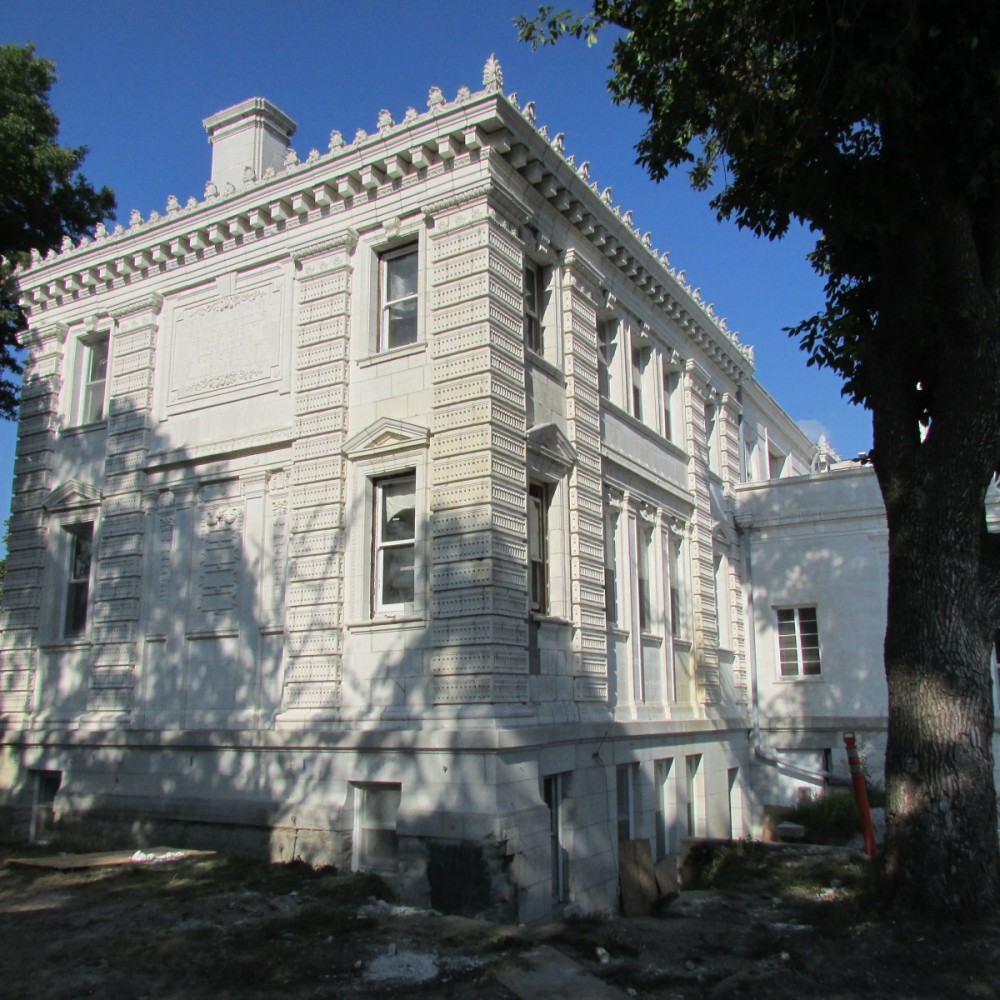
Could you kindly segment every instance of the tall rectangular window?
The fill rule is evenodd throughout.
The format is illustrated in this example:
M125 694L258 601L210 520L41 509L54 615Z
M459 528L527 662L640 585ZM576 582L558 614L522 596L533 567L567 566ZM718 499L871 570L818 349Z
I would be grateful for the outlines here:
M618 611L617 578L616 565L617 553L616 538L617 518L614 514L609 512L605 518L604 533L604 580L606 621L609 626L616 626L619 621Z
M688 836L702 836L703 799L704 795L702 773L702 754L694 754L686 757L686 815Z
M720 466L719 457L718 424L718 409L716 405L710 403L705 406L705 429L707 452L706 458L711 471L718 473Z
M675 444L681 444L682 434L682 421L680 411L680 372L665 367L663 371L663 405L664 437Z
M69 563L66 581L64 626L63 635L68 638L81 636L85 633L87 626L92 556L93 522L84 522L67 526L63 529L69 534Z
M564 838L563 829L564 820L563 813L563 801L565 793L564 775L557 774L543 778L543 795L544 801L550 812L550 838L552 897L554 902L565 902L568 897L568 855L563 845Z
M650 551L652 544L652 529L646 525L640 519L637 523L636 537L637 541L636 558L636 566L638 597L638 614L640 631L648 633L651 624L650 565Z
M631 368L632 382L632 415L639 420L643 420L643 393L644 387L643 383L649 352L647 348L633 347Z
M599 393L603 397L611 400L614 380L614 370L615 356L617 349L617 334L618 324L616 320L605 320L599 322L597 327L599 352L598 365Z
M354 785L355 797L354 838L354 866L357 870L394 871L399 868L397 819L401 796L401 785L391 783L377 784Z
M684 612L683 601L684 588L683 577L683 539L672 535L669 542L670 599L671 633L673 637L677 638L681 637L684 631L684 623L683 616Z
M530 607L533 612L544 614L548 613L548 528L547 524L548 508L548 491L545 485L540 483L530 483L528 493L528 558L530 578Z
M414 473L377 481L374 488L373 545L374 562L373 585L373 611L399 611L414 600L415 517L416 481Z
M532 262L526 261L524 267L523 319L524 323L524 342L526 348L538 354L543 354L544 344L543 315L544 313L542 268Z
M676 796L672 774L673 758L666 758L655 761L654 773L656 796L656 843L657 859L676 851Z
M720 648L731 649L732 639L731 619L732 609L729 574L729 559L725 553L717 553L714 558L714 575L718 628L718 643Z
M807 607L776 609L781 677L819 676L821 671L818 632L817 608L813 606Z
M617 838L619 843L629 840L635 839L637 828L637 790L638 764L628 764L618 766L616 772L617 826Z
M79 423L84 424L99 422L105 418L110 336L105 334L85 342L79 403Z
M382 352L416 343L418 338L418 248L414 245L383 253L379 261L379 302L380 318L378 350Z

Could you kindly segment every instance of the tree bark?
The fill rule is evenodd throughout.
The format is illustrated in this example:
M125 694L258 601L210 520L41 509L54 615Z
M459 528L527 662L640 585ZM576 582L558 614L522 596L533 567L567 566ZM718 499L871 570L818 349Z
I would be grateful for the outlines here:
M885 664L889 696L889 739L886 763L887 811L886 885L891 903L897 908L945 916L970 918L994 909L1000 883L1000 857L992 754L993 704L989 660L992 624L984 613L976 544L969 545L970 533L982 533L986 525L971 522L968 513L949 510L947 489L928 500L898 504L891 513L888 618L885 646Z

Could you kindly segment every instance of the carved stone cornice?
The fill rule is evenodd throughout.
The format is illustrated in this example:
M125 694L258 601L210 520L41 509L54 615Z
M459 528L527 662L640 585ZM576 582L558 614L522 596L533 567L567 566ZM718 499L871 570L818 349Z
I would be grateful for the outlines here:
M145 311L151 312L155 317L161 311L163 303L163 297L156 293L149 293L112 310L110 314L114 319L119 321L124 318Z

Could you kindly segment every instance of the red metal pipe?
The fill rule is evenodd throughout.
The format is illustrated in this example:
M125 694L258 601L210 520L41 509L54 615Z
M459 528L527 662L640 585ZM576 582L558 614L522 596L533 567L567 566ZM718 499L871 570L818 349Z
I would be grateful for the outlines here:
M876 845L868 798L864 772L854 733L845 732L843 735L861 827L866 855L870 858L874 858L876 854Z

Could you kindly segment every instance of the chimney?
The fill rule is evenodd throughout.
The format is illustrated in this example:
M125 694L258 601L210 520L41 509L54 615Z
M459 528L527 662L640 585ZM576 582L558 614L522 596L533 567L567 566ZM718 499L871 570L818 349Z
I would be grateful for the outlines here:
M211 180L222 194L227 183L232 183L238 190L247 178L247 167L253 172L253 179L260 179L269 166L278 172L282 169L291 138L296 129L296 123L265 98L252 98L206 118L203 123L212 149Z

